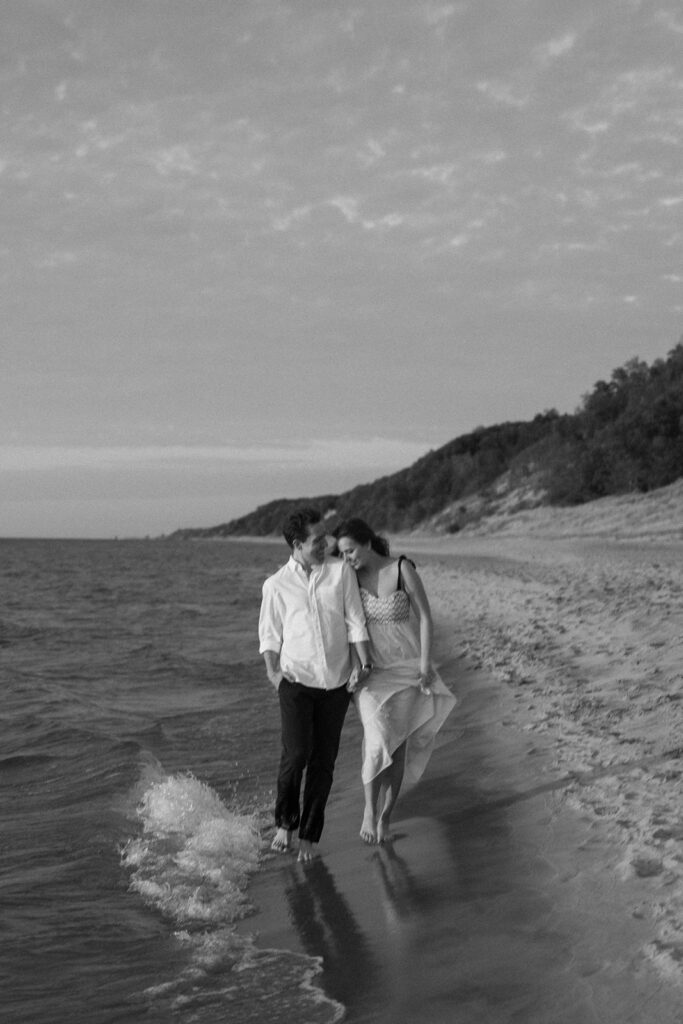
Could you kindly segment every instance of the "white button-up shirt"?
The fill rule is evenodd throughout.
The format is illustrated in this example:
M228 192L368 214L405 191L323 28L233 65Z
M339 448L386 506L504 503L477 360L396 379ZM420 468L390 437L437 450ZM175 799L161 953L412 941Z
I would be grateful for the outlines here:
M349 644L369 640L355 572L340 559L333 558L313 567L309 576L294 558L290 557L289 561L264 582L259 625L260 654L268 651L279 653L281 670L290 674L303 685L324 689L335 689L347 683L351 670Z

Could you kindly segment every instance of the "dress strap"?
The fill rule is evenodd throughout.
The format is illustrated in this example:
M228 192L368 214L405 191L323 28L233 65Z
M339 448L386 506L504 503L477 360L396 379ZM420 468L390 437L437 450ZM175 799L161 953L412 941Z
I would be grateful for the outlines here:
M402 561L408 561L415 569L415 563L411 559L404 555L400 555L398 559L397 590L405 590L402 574Z

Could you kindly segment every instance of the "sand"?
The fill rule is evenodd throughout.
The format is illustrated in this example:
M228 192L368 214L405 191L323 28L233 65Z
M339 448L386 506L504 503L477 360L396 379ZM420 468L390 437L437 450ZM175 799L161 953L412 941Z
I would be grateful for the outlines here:
M395 843L385 848L368 848L357 837L363 803L359 778L359 725L350 711L318 861L309 868L269 854L252 890L258 913L243 923L261 946L303 951L324 959L317 985L344 1006L347 1022L582 1024L597 1022L666 1024L683 1021L683 545L680 536L682 489L665 491L656 516L650 501L639 518L630 502L613 501L556 517L542 509L447 538L413 536L394 539L392 547L415 556L434 609L442 675L460 701L444 729L423 781L403 796L397 809Z

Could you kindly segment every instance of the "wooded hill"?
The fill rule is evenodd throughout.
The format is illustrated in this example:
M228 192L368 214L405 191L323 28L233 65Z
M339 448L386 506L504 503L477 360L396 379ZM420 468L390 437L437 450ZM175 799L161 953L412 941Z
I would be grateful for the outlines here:
M362 516L378 530L401 532L422 528L454 533L470 522L500 508L503 501L509 511L541 504L575 505L608 495L656 489L683 476L683 338L665 359L658 359L650 366L636 357L614 371L609 381L598 381L574 414L562 414L550 409L529 421L511 422L476 429L423 456L409 468L341 493L274 500L239 518L212 528L178 530L173 539L279 535L283 519L291 508L303 503L316 505L324 513Z

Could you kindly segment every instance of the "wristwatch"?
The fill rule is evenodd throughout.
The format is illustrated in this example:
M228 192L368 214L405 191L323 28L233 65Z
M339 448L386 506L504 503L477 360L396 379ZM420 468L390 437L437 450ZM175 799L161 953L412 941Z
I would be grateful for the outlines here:
M371 671L372 671L374 667L372 663L366 663L368 664L363 664L360 666L362 670Z

